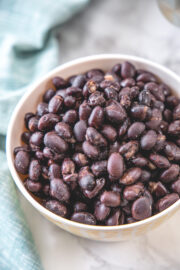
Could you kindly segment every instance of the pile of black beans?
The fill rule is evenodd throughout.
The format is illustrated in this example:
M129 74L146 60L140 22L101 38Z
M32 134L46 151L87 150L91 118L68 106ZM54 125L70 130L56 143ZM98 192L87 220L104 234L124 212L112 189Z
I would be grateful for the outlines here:
M172 93L170 89L153 74L145 70L137 69L128 61L121 64L117 64L108 72L98 69L89 70L85 73L70 77L66 80L60 77L53 77L52 82L52 89L46 90L42 98L42 102L38 104L36 113L26 113L24 120L27 129L21 136L24 144L14 149L16 171L25 176L24 184L28 191L32 192L45 207L58 215L77 222L93 225L117 225L135 222L149 217L164 210L178 200L180 195L180 99Z

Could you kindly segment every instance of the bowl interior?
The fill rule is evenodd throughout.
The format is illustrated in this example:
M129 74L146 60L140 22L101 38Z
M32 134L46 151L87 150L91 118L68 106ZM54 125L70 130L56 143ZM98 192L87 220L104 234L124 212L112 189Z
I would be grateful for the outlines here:
M180 79L177 75L165 68L149 61L139 58L131 56L121 55L99 55L97 56L92 56L72 61L57 68L45 76L33 85L29 90L21 99L14 111L9 125L7 139L7 147L6 145L8 163L12 175L17 185L25 197L41 212L43 212L47 215L56 220L60 220L62 222L68 222L75 223L54 214L40 205L29 193L25 188L23 184L22 180L16 171L14 167L14 160L13 151L14 147L18 146L22 144L20 136L24 129L24 117L25 113L30 112L35 112L37 105L42 99L42 95L48 88L52 88L51 79L55 76L60 76L64 78L68 78L68 77L76 74L85 72L90 69L95 68L100 68L104 70L110 69L114 64L123 62L124 61L129 61L133 63L137 68L141 69L145 69L157 75L161 81L167 84L176 94L176 95L180 96ZM155 216L159 215L166 211L170 211L170 208L177 207L178 201L173 205L166 210ZM115 227L129 226L133 226L136 224L144 221L139 222L127 225L121 225ZM76 226L84 226L88 227L88 225L81 224L77 223ZM154 216L146 219L150 221ZM103 227L101 226L95 226L98 227Z

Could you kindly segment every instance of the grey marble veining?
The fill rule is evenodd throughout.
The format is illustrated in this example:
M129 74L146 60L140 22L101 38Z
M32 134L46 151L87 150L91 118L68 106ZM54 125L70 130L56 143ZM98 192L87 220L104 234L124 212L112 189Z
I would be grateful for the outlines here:
M82 56L100 53L125 53L144 57L153 60L170 68L180 75L180 29L169 23L161 14L157 6L156 1L142 0L93 0L88 7L60 29L58 36L60 43L60 63ZM43 263L45 270L77 270L81 269L86 270L170 270L180 270L180 211L166 223L157 229L145 235L128 242L110 243L102 243L79 238L68 233L60 229L42 217L21 196L22 205L31 229Z

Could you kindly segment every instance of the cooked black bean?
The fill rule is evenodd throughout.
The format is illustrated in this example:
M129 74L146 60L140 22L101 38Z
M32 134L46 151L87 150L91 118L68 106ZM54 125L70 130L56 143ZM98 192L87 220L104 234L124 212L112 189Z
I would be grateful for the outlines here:
M129 127L128 132L128 134L127 132L129 138L132 139L136 139L144 132L145 128L145 127L144 123L140 122L135 122Z
M60 121L60 116L56 115L56 114L49 113L44 115L39 119L38 125L38 129L42 131L46 131L52 129L55 125L57 123Z
M110 191L104 191L101 196L100 199L101 203L105 204L107 206L112 207L116 207L120 206L121 199L120 198L120 194L118 192Z
M30 162L30 156L28 152L22 151L18 151L15 157L15 167L18 173L25 174L29 171L28 170Z
M51 149L56 152L60 154L66 152L68 148L68 145L63 139L53 132L48 132L44 137L44 142L45 146L49 147Z
M74 126L74 130L73 128L74 135L75 137L78 142L83 142L85 139L86 129L87 131L87 125L85 121L83 120L81 120L77 122L76 123Z
M115 210L113 214L106 220L106 224L107 226L111 226L120 225L120 220L121 212L118 208L117 210Z
M39 182L34 182L34 181L30 179L26 179L24 183L25 186L28 190L29 191L33 193L37 193L41 191L42 189L42 184Z
M65 88L67 84L67 83L62 77L58 76L57 76L53 78L52 81L52 82L56 89Z
M92 109L88 104L87 101L84 101L79 107L79 119L82 120L86 120L84 121L88 120L89 117L91 113Z
M176 181L172 183L172 189L174 192L179 194L180 197L180 179L179 177L177 181L176 179Z
M31 161L29 165L29 175L30 179L34 181L38 181L41 173L41 167L39 161L34 159L34 160Z
M161 155L155 154L150 154L150 155L149 157L152 162L159 168L168 168L170 167L170 163L168 159Z
M135 183L135 181L136 183L138 179L140 179L142 172L143 171L139 168L137 167L133 167L135 168L128 169L119 180L120 184L127 185L131 185Z
M24 119L26 130L21 134L21 139L24 145L14 148L15 168L21 174L27 174L24 184L28 191L34 194L45 207L60 216L91 225L104 225L111 226L134 222L147 218L156 213L163 210L180 198L180 100L167 85L160 81L158 77L146 70L138 69L131 63L126 61L114 65L110 70L92 69L82 74L77 74L65 79L58 76L52 78L53 89L44 89L42 101L38 103L36 113L30 112L26 113Z
M103 111L102 107L98 106L96 106L91 113L89 117L88 122L89 126L99 129L103 123L104 119L104 109Z
M164 210L173 204L178 200L179 200L179 195L176 193L170 193L172 194L168 194L162 198L157 201L156 205L156 209L160 212Z
M70 125L69 125L66 123L62 122L58 122L55 127L55 130L61 138L66 139L70 139L72 136L72 131Z
M74 124L76 122L77 118L77 112L74 110L70 110L66 112L63 117L63 121L68 124Z
M49 171L48 174L50 179L59 178L60 178L61 174L61 169L60 165L59 165L55 163L53 165L52 163L49 167Z
M92 164L91 169L94 175L97 177L101 176L107 172L107 161L105 160L101 161L98 161Z
M49 102L51 98L55 95L56 91L55 93L54 89L49 89L44 93L43 97L43 101L47 103Z
M99 221L103 221L107 218L110 213L110 208L104 204L99 202L97 202L95 206L94 214L97 220Z
M144 191L144 185L140 182L138 183L137 183L133 185L125 187L124 192L123 190L123 195L125 199L129 201L133 201L142 195Z
M179 165L175 164L172 164L170 167L161 174L160 179L162 182L167 183L174 181L178 176L179 175L180 169Z
M124 121L127 115L126 112L122 106L117 102L114 101L114 102L105 108L106 115L109 121L112 121L110 122L118 124L122 122L123 122L123 119Z
M85 136L87 141L88 141L92 144L96 146L100 146L104 147L107 146L107 141L105 139L96 129L92 127L88 127L86 131L86 136Z
M52 180L51 178L50 185L50 193L52 197L57 199L62 202L67 202L70 198L70 192L68 187L61 179L57 178L53 178Z
M79 213L75 213L71 216L71 220L77 222L90 225L96 225L96 221L95 217L90 213L88 212L77 212Z
M82 167L87 165L88 164L88 160L86 156L84 154L80 153L76 153L73 155L73 159L77 166Z
M149 130L146 134L141 137L141 148L144 150L150 150L155 146L157 139L157 135L155 131L153 130Z
M82 147L85 155L91 159L97 159L99 154L98 148L95 146L91 144L87 141L84 141Z
M152 213L152 207L150 201L149 202L148 198L144 197L141 197L134 201L134 202L132 206L132 217L136 220L140 220L150 217Z
M109 175L115 179L119 179L122 175L124 170L124 162L122 156L118 153L112 153L109 158L108 161L107 168Z
M60 216L65 217L67 216L68 210L67 212L67 207L65 205L58 201L54 200L49 200L45 203L45 207L49 210Z
M121 154L128 160L134 157L136 153L137 153L139 148L139 144L138 141L128 141L130 142L123 144L121 147L120 145L119 152Z

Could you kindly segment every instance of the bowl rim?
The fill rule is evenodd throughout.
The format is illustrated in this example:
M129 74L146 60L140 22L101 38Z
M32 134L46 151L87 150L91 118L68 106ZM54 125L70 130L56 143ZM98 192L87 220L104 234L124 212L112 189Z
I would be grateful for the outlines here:
M133 223L129 224L125 224L113 226L94 225L90 225L76 222L70 220L62 217L54 213L47 209L34 198L27 190L24 186L22 181L15 169L14 165L14 161L12 156L10 147L11 143L11 137L13 132L12 128L15 121L18 113L21 107L26 100L29 96L43 81L48 79L54 75L62 70L78 64L82 64L86 62L93 62L97 60L108 60L127 61L134 61L160 70L175 80L180 84L180 77L172 71L165 67L159 64L149 60L140 57L124 54L96 54L78 58L67 62L55 68L40 78L30 85L27 91L21 98L13 111L8 127L6 141L6 155L8 163L9 168L13 179L19 189L24 196L33 206L37 210L42 214L47 217L52 221L53 221L83 229L95 230L104 231L112 231L128 229L138 227L152 222L162 217L162 216L170 214L170 212L174 210L180 206L180 199L172 205L166 209L161 212L143 220L137 221Z

